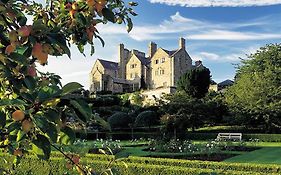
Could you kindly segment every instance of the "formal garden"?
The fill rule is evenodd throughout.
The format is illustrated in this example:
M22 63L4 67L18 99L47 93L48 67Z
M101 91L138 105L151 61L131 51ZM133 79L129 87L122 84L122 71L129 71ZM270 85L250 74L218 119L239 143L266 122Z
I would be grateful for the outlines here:
M80 52L84 55L84 46L89 45L94 55L94 38L105 44L95 26L109 23L126 24L129 33L133 26L131 18L137 15L133 10L138 4L134 2L126 3L120 0L89 0L85 1L50 0L43 4L22 0L0 0L0 7L0 101L0 174L16 174L20 175L37 174L61 175L74 174L86 175L105 174L151 175L162 174L182 175L187 174L235 174L240 175L249 174L281 174L281 44L269 44L259 49L238 65L234 84L219 92L209 91L209 86L212 82L210 70L205 67L194 68L188 71L179 79L176 92L155 100L153 104L147 104L140 91L132 93L114 94L110 92L101 92L92 94L78 83L73 82L62 86L59 75L37 71L36 64L46 65L49 56L71 55L69 48L71 44L77 46ZM27 24L31 18L33 23Z

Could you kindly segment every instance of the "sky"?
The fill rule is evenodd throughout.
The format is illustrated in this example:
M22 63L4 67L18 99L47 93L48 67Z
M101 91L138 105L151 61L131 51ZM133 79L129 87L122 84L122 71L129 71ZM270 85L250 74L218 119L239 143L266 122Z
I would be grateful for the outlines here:
M186 40L186 50L194 61L198 60L202 60L204 65L210 69L212 75L212 79L218 83L227 79L233 79L235 75L235 66L239 64L241 59L247 59L247 55L254 53L261 47L271 43L280 43L281 39L281 0L134 0L140 4L135 9L139 16L133 18L134 28L129 34L126 31L126 26L116 24L98 25L97 27L106 44L104 48L99 41L95 41L95 54L90 57L90 48L86 46L86 57L79 53L75 46L71 47L72 56L70 60L67 56L49 58L48 65L43 67L39 66L39 70L52 72L61 76L63 85L69 82L78 82L83 85L86 90L90 87L90 81L89 74L97 58L118 62L118 44L123 43L128 50L137 49L147 53L148 49L148 43L151 41L156 42L158 46L169 50L173 50L178 48L178 39L183 36Z

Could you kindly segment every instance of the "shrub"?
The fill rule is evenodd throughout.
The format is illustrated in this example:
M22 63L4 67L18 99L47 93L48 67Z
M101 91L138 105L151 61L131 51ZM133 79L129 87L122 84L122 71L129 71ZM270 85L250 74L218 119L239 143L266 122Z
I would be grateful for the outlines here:
M259 141L268 142L281 142L281 134L244 134L243 136L243 140L258 139Z
M108 121L110 125L113 130L116 129L129 128L129 124L133 122L132 121L131 117L128 116L128 114L122 112L118 112L112 115L112 116L108 118Z
M258 139L259 141L268 142L281 142L281 134L243 134L242 132L242 139L246 141L248 141L254 139ZM214 133L190 133L186 134L185 139L190 140L212 140L217 138L218 132Z
M159 124L159 118L156 112L152 111L144 111L140 113L137 117L135 122L135 126L151 127L151 126Z
M280 166L276 165L245 164L233 163L215 162L197 161L181 160L169 159L157 158L135 157L131 157L127 159L124 159L125 165L121 162L114 163L113 170L114 174L119 175L144 175L167 174L180 175L187 174L191 175L206 174L235 175L261 175L280 174L281 172ZM27 174L47 174L60 175L66 173L66 160L62 158L62 155L55 153L52 158L48 161L38 160L33 156L29 156L23 159L20 165L16 167L14 174L18 175ZM86 158L82 158L82 164L87 164L94 168L97 173L101 173L107 166L112 156L108 156L92 154L93 155L86 155ZM2 154L0 161L0 169L3 168L7 169L12 167L12 156L8 156L7 154ZM68 172L71 174L78 174L73 172ZM6 159L8 163L5 163L4 158Z

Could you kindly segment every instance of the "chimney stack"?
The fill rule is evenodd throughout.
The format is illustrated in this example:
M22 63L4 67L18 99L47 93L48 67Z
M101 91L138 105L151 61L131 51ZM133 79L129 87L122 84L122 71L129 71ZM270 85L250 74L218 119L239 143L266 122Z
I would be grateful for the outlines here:
M125 67L126 69L125 65L126 67L125 53L124 53L125 51L124 44L119 44L118 51L119 61L118 65L119 63L119 78L125 78Z
M179 48L181 49L185 49L185 42L186 42L184 38L181 37L179 40Z
M152 58L155 53L156 53L157 49L157 44L153 42L151 42L149 43L149 47L148 54L149 58Z

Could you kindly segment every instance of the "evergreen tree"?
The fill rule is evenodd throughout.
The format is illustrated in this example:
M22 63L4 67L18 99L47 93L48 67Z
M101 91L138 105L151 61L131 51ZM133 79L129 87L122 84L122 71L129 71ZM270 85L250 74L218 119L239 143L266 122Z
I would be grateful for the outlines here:
M191 69L187 71L184 75L182 75L177 83L177 86L179 90L182 90L192 97L197 98L199 99L204 97L207 93L211 82L211 78L209 69L205 67L200 67L192 69Z

